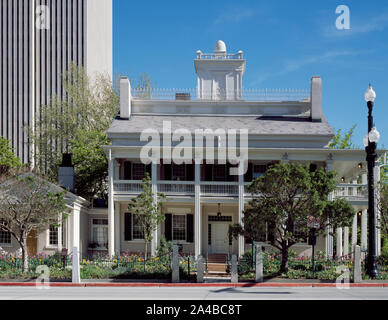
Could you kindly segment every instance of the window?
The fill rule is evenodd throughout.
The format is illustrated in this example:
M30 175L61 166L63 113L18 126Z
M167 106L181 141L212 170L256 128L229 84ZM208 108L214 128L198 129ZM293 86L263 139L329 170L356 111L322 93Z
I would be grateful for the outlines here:
M267 166L265 165L254 165L254 167L253 178L255 179L261 176L263 176L267 168Z
M106 219L94 219L92 220L93 226L92 225L93 242L97 248L107 248L108 246L108 220Z
M185 180L185 166L184 164L180 165L177 165L173 164L173 180Z
M11 244L11 233L5 230L2 230L0 227L0 244ZM5 225L6 225L6 223L5 221L1 219L0 222L1 223Z
M0 244L11 244L11 233L7 231L0 230Z
M226 165L214 165L214 180L217 181L226 181Z
M132 216L133 221L132 222L133 229L132 227L132 239L137 240L142 240L144 239L144 235L142 227L140 223L139 224L139 219L138 215L134 214Z
M49 245L58 245L58 230L57 226L50 226L49 231Z
M145 165L140 163L134 163L133 166L133 180L142 180L145 176Z
M186 239L186 215L173 215L173 240L178 240L185 241Z

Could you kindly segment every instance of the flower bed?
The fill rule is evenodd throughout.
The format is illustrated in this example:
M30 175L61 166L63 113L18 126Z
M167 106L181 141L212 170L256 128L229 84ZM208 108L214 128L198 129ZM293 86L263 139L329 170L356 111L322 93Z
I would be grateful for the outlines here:
M125 253L110 259L103 255L95 256L90 259L81 259L80 266L81 279L171 279L171 258L169 253L162 256L149 258L145 261L143 257L137 254ZM34 279L38 277L36 270L37 266L41 265L45 265L49 267L50 279L63 280L70 280L72 275L71 267L72 263L71 258L67 256L65 265L61 255L57 254L50 256L41 254L34 257L28 257L29 269L27 273L22 274L22 258L9 255L0 256L0 279ZM179 257L181 279L193 279L196 266L193 257Z
M342 274L348 271L351 280L353 277L353 262L350 256L339 259L334 258L334 259L327 258L323 252L319 252L315 257L315 273L312 272L312 257L298 257L294 252L290 251L289 254L289 269L287 273L280 273L281 258L281 254L263 252L263 270L265 278L277 277L289 279L306 279L335 280ZM251 252L246 252L240 261L239 266L239 274L241 279L254 279L254 269L252 265L252 257ZM381 256L378 260L379 280L388 280L388 259ZM362 272L363 279L368 279L364 272ZM364 263L362 263L362 270L364 270Z

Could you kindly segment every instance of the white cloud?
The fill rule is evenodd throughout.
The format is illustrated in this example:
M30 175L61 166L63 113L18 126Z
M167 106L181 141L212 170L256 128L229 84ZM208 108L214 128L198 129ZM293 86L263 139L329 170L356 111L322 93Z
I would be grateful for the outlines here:
M360 19L353 19L353 16L351 14L350 23L350 30L340 30L336 29L335 24L327 25L323 28L323 32L324 36L329 37L339 37L354 36L375 31L381 31L385 30L388 25L388 13L381 13L381 14L374 16L370 18L363 17L362 21L367 21L365 22L360 22Z
M312 56L309 56L298 59L291 60L287 60L283 61L282 65L283 65L282 69L276 72L267 72L260 74L252 84L252 86L257 86L268 78L281 76L289 73L294 72L308 65L320 63L328 63L335 59L340 57L351 56L356 56L365 54L369 54L373 52L372 50L358 51L345 50L341 51L328 51L324 53Z

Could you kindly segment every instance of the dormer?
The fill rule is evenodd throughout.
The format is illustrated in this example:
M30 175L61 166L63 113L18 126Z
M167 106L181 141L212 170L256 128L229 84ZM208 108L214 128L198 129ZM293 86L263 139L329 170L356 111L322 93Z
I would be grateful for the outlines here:
M215 46L214 53L210 54L205 54L200 51L197 51L197 57L194 61L195 69L198 77L197 90L198 99L207 100L242 100L242 78L245 72L246 61L243 57L243 52L241 51L235 54L228 54L225 43L219 39Z

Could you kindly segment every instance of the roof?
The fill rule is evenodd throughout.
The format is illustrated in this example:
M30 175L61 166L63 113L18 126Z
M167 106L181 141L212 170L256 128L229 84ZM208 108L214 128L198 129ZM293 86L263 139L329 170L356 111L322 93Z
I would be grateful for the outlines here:
M164 120L171 122L171 129L174 130L183 128L193 132L197 129L210 129L215 130L220 128L226 131L229 129L248 129L250 135L314 135L331 136L335 134L325 118L322 122L313 122L307 117L280 117L246 116L196 116L192 115L188 116L147 115L132 115L129 120L122 120L118 119L114 120L108 131L108 135L123 134L131 134L140 133L144 130L150 128L162 132Z

